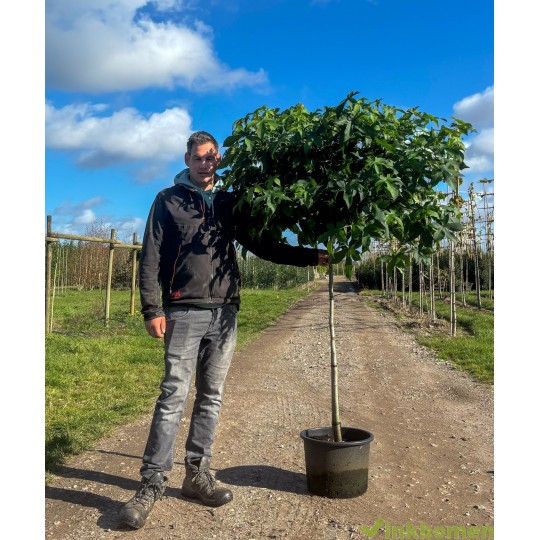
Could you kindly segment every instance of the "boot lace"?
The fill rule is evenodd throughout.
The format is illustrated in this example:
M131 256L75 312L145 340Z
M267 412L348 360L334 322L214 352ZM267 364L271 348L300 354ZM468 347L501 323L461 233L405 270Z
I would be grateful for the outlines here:
M215 479L212 475L209 470L200 470L194 475L193 482L197 484L206 489L212 491L216 488L216 483Z
M142 504L146 509L157 500L162 499L162 491L161 487L157 484L150 482L144 482L142 486L140 486L135 495L133 501L133 502Z

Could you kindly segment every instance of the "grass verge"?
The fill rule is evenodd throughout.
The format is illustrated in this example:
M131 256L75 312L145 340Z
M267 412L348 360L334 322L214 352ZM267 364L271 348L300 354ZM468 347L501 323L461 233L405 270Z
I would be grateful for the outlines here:
M436 299L436 312L440 323L430 327L427 318L421 319L414 313L402 308L401 300L396 304L390 300L382 298L380 291L363 291L361 294L371 300L375 305L389 309L395 314L401 325L414 333L418 342L434 351L440 358L451 362L458 368L468 373L479 381L492 384L494 380L494 324L493 301L484 300L481 311L473 306L473 297L467 298L468 306L463 306L458 302L456 308L458 335L453 337L449 335L450 306L447 299ZM413 293L413 308L419 309L418 293Z
M104 304L104 293L97 291L68 291L55 297L52 333L46 335L45 342L45 439L45 471L52 472L69 456L82 452L114 428L142 414L150 411L159 393L159 386L163 373L163 343L147 335L141 315L129 316L129 291L112 291L109 326L105 327L103 322ZM242 303L238 316L238 349L243 348L303 296L310 293L305 290L293 288L278 290L243 290Z

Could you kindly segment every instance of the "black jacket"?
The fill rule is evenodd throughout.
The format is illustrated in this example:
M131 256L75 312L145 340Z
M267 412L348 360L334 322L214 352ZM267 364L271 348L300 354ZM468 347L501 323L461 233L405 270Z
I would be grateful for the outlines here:
M235 240L258 257L277 263L299 266L317 265L318 250L279 243L267 236L258 241L247 235L243 226L247 218L240 213L232 211L237 199L231 192L217 191L211 211L205 204L197 190L181 184L177 184L158 193L150 210L144 235L140 263L140 289L142 312L146 321L164 315L162 307L180 304L239 303L240 276L236 258Z

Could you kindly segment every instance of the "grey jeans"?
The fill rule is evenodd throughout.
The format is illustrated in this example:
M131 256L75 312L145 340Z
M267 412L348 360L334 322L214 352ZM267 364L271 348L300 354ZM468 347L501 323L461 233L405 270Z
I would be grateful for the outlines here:
M190 461L206 456L210 457L221 403L225 380L235 349L237 329L237 306L227 304L222 307L207 309L190 306L177 306L166 309L166 329L164 341L165 374L161 386L161 393L156 403L148 439L140 471L142 476L149 478L155 472L170 471L173 466L176 436L188 398L194 372L196 392L189 432L186 442L186 459Z

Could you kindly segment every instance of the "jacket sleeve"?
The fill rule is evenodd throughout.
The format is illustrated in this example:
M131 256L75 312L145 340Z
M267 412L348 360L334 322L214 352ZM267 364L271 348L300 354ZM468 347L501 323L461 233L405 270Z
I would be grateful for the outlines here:
M142 307L141 311L146 321L157 317L164 316L164 312L161 305L161 293L159 279L159 275L161 256L161 247L163 240L165 214L163 200L159 193L153 203L149 213L143 238L143 242L141 251L139 271L139 284L141 305Z
M242 214L238 213L235 217L237 222L236 231L236 240L245 248L250 251L255 255L261 258L275 263L302 267L311 266L317 266L319 249L308 248L300 246L293 246L276 240L268 233L263 232L260 238L254 238L249 236L246 231L246 227L242 227L241 223L250 218Z

